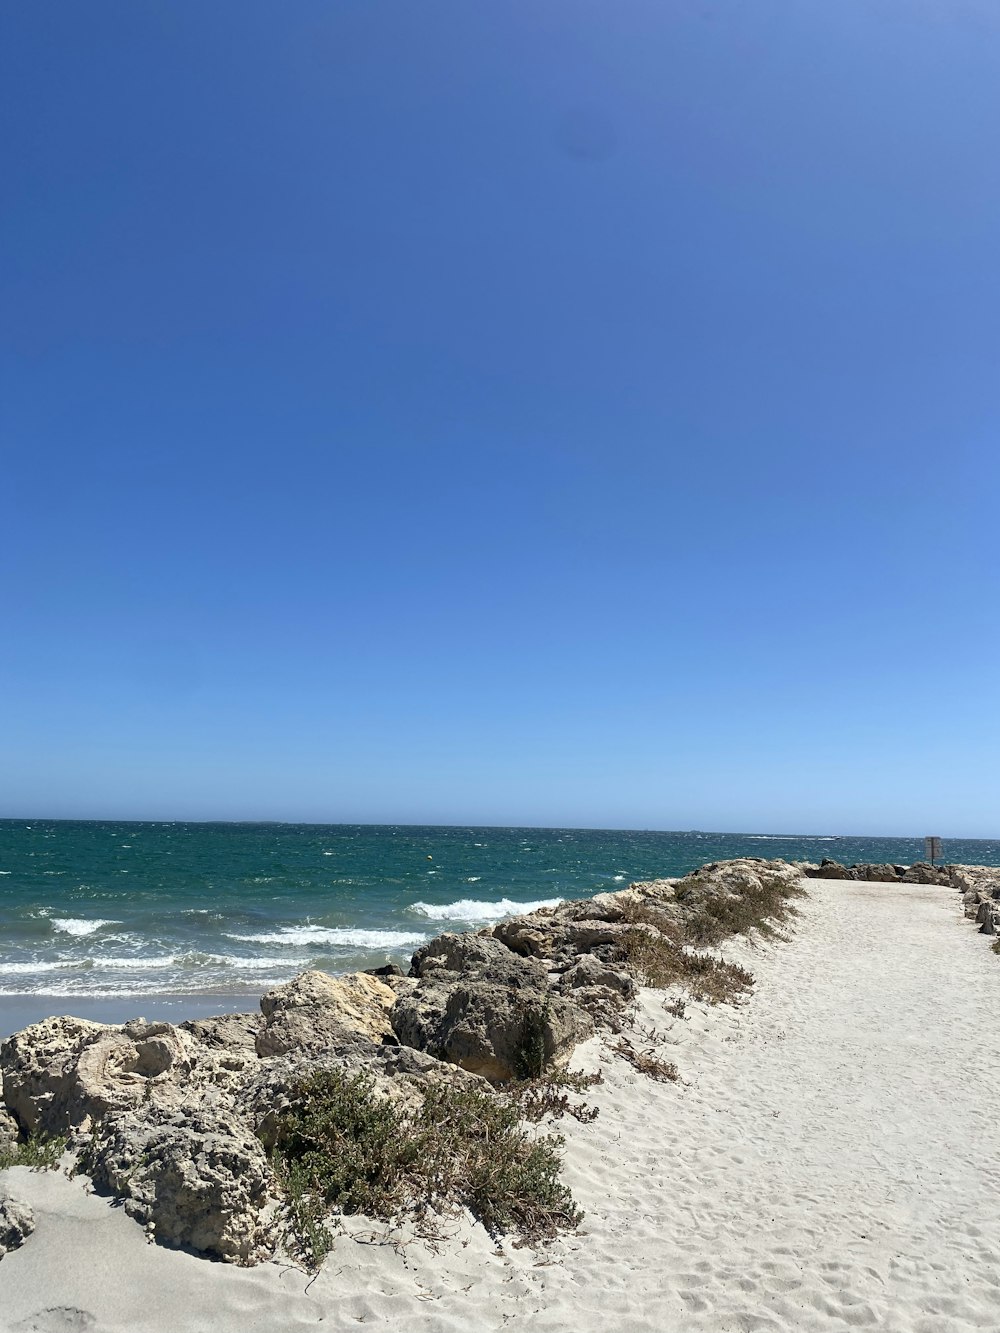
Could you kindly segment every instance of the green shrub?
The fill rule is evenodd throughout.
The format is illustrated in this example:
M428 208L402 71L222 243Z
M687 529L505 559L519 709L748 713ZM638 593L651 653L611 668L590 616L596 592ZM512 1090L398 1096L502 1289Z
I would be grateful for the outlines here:
M272 1158L288 1201L290 1226L308 1260L318 1265L332 1238L324 1220L331 1210L397 1220L407 1216L428 1222L431 1215L466 1206L493 1236L512 1231L526 1241L540 1241L579 1224L582 1216L560 1179L562 1138L556 1135L533 1137L523 1128L517 1100L485 1090L436 1085L425 1090L417 1109L406 1109L378 1093L371 1078L330 1069L313 1074L293 1089L291 1104L279 1120Z
M544 1073L547 1057L545 1035L548 1015L546 1002L542 1008L529 1008L524 1016L522 1031L518 1047L514 1056L514 1065L518 1078L522 1080L533 1080L540 1079Z
M581 1094L604 1081L601 1072L586 1074L557 1069L536 1079L508 1085L503 1092L514 1101L522 1118L533 1123L539 1122L546 1116L557 1118L568 1115L582 1123L588 1123L598 1118L598 1109L585 1103L571 1101L571 1094Z
M31 1135L26 1139L15 1143L6 1148L0 1147L0 1170L15 1166L24 1166L38 1170L53 1170L58 1168L66 1146L66 1138L38 1135Z

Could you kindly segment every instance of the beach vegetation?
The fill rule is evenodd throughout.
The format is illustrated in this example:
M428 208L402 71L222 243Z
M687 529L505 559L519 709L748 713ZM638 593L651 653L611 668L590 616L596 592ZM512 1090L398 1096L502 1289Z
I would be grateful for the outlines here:
M1000 939L997 939L992 943L991 948L994 953L1000 954Z
M734 1003L753 987L753 975L740 965L691 951L679 943L648 927L636 926L623 931L617 946L621 959L638 977L642 984L661 989L674 985L683 985L691 998L709 1003Z
M546 1063L546 1044L545 1039L548 1022L548 1004L547 1000L539 1007L530 1007L524 1015L519 1045L514 1055L514 1067L520 1080L539 1080L544 1074Z
M599 1109L586 1103L573 1100L573 1096L581 1096L594 1086L603 1082L603 1074L599 1071L588 1074L556 1068L534 1079L508 1085L503 1092L514 1101L523 1120L537 1123L546 1117L557 1119L567 1114L581 1123L590 1123L598 1117Z
M797 913L793 899L806 896L806 891L799 885L788 880L787 876L761 867L756 873L759 882L757 887L745 886L738 895L721 888L713 881L709 872L701 880L698 872L688 876L675 889L676 901L691 908L684 918L684 934L688 941L698 946L711 946L734 934L746 934L755 929L761 934L776 935L776 927Z
M521 1242L536 1243L577 1226L583 1216L560 1180L562 1139L559 1135L536 1135L524 1127L517 1099L480 1089L439 1084L424 1089L415 1108L386 1097L366 1074L349 1076L336 1068L315 1072L292 1088L289 1105L278 1120L272 1155L277 1180L286 1193L290 1229L305 1260L317 1266L333 1241L328 1222L331 1213L361 1214L387 1220L412 1219L433 1231L434 1216L465 1208L494 1236L513 1232Z
M657 1056L652 1046L641 1047L624 1035L620 1035L612 1049L614 1053L622 1057L639 1072L652 1079L663 1082L676 1081L679 1077L678 1067L671 1061L666 1061Z
M53 1170L58 1169L66 1147L66 1137L34 1134L7 1145L0 1145L0 1171L14 1166L22 1166L37 1170Z

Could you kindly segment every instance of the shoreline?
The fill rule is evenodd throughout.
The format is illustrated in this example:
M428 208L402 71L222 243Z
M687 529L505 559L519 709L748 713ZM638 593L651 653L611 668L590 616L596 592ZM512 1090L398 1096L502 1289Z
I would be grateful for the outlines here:
M207 991L203 993L146 993L141 995L99 996L0 995L0 1043L24 1028L52 1017L67 1015L106 1025L123 1024L138 1018L151 1022L168 1022L176 1025L187 1020L259 1011L260 991L231 992Z

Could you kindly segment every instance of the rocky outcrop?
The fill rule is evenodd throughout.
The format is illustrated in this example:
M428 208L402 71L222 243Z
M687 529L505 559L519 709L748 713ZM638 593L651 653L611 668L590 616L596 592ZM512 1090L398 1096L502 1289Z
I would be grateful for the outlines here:
M396 1001L390 1019L398 1041L498 1083L525 1076L526 1061L535 1060L543 1067L564 1062L575 1046L593 1031L592 1021L580 1008L551 991L546 967L538 960L517 955L495 936L448 933L428 943L414 954L410 971L418 983Z
M392 1015L394 1031L401 1042L498 1083L540 1072L545 1068L564 1063L576 1045L594 1032L591 1018L576 1005L546 989L522 988L480 980L467 980L444 986L436 982L421 986L397 1002Z
M271 1170L263 1145L251 1126L228 1108L185 1105L171 1110L151 1108L142 1115L114 1112L101 1122L83 1159L96 1186L123 1200L126 1212L142 1224L164 1245L195 1249L227 1260L248 1261L266 1256L271 1248L264 1232L261 1213L273 1191Z
M0 1049L5 1105L23 1131L50 1136L86 1131L113 1112L135 1111L151 1103L168 1106L187 1101L191 1088L227 1085L242 1073L249 1055L238 1046L213 1049L199 1040L196 1034L166 1023L149 1023L139 1020L120 1026L107 1026L70 1018L51 1018L13 1035Z
M16 1199L6 1189L0 1189L0 1260L6 1254L21 1246L34 1230L35 1226L34 1215L29 1205Z
M19 1137L20 1132L18 1122L3 1103L2 1092L2 1078L0 1078L0 1157L13 1148Z
M902 876L902 881L906 883L946 886L950 884L950 875L948 867L936 867L927 862L917 862L908 867Z

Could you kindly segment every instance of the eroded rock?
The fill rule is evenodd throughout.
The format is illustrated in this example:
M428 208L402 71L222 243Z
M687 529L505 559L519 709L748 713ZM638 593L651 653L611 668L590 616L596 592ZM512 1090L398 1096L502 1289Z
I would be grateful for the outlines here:
M256 1052L262 1057L281 1055L291 1051L318 1053L327 1048L341 1046L353 1037L377 1042L394 1034L388 1013L396 1002L396 992L383 980L365 973L336 978L319 971L307 971L294 980L267 993L260 1002L265 1023L256 1038Z
M0 1257L20 1247L35 1229L34 1213L28 1204L17 1199L7 1189L0 1189Z
M419 988L398 1001L391 1018L400 1041L498 1083L525 1076L536 1059L544 1069L564 1062L577 1044L593 1033L592 1019L577 1006L545 989L529 987L511 987L477 979L444 986L433 984Z
M263 1145L247 1123L229 1113L190 1107L171 1113L152 1107L142 1114L114 1111L98 1126L84 1160L96 1187L107 1190L124 1200L125 1212L149 1228L159 1243L178 1248L189 1248L225 1259L245 1262L263 1257L270 1249L260 1215L272 1190L272 1174Z

